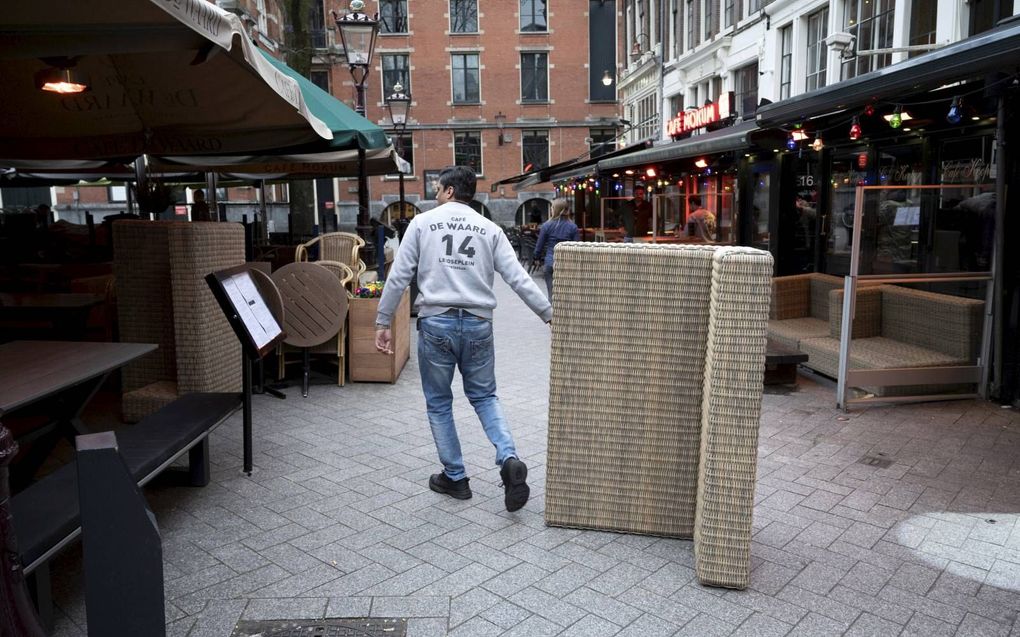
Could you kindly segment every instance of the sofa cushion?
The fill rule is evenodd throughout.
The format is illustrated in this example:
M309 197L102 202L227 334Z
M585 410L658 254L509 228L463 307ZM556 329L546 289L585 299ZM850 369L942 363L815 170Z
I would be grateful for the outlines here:
M960 365L967 364L967 361L947 355L938 351L920 347L883 337L855 339L851 342L850 363L851 369L873 369ZM838 374L839 340L832 337L801 339L800 350L809 355L807 366L835 378Z
M945 353L950 358L970 363L976 361L980 348L984 302L979 300L929 292L897 286L882 286L882 336L904 343Z
M812 317L782 320L769 320L768 325L768 338L785 345L793 349L797 349L801 340L807 338L815 338L829 335L829 323Z
M829 294L832 289L842 289L843 285L843 279L835 276L818 273L810 274L810 316L818 319L827 321L829 318Z

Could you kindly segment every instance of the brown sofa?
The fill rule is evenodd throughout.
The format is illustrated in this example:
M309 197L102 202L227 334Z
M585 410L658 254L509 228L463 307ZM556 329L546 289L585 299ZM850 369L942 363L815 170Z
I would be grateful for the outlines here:
M850 349L850 369L909 368L913 367L971 365L976 363L980 349L984 302L977 300L889 285L858 289L853 337ZM809 355L808 367L834 377L838 374L839 339L843 290L834 290L830 295L830 333L823 337L802 339L799 350ZM929 392L939 388L913 386L890 389L867 388L880 395Z
M842 290L843 278L819 273L774 277L768 327L768 338L797 350L802 339L828 336L830 331L829 320L829 293L836 289Z

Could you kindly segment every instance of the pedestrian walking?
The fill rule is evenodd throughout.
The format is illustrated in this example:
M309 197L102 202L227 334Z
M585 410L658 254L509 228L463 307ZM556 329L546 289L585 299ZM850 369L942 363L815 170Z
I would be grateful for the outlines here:
M496 301L493 289L494 273L498 273L530 308L548 324L552 318L552 306L520 263L501 227L476 212L468 205L476 193L475 170L461 165L444 168L439 175L438 207L415 216L410 223L381 297L376 322L376 349L392 355L391 319L405 288L417 272L419 290L418 361L429 422L443 470L429 478L429 488L457 499L469 499L472 495L452 411L452 383L455 367L461 371L464 390L496 452L495 462L500 468L506 509L513 512L524 506L529 496L526 464L520 460L496 391L492 321Z
M553 201L551 219L542 225L537 243L534 251L535 255L542 255L544 250L544 274L549 299L552 300L554 261L554 249L557 244L563 241L579 241L579 229L572 219L566 199L558 198Z

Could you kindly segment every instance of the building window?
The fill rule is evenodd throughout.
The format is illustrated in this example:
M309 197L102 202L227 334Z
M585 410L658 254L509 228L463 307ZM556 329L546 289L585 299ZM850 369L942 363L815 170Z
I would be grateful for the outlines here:
M759 11L767 4L767 0L748 0L748 16L749 16Z
M405 54L381 54L382 78L382 94L383 100L392 93L396 84L401 84L403 88L402 92L409 95L411 92L409 68L409 55Z
M522 102L548 102L548 53L521 53L521 96Z
M391 139L394 147L398 149L398 155L411 165L411 175L414 175L414 165L413 138L411 133L405 133L400 135L392 134Z
M687 50L691 50L696 46L695 35L695 21L694 0L687 0L685 13L686 29L686 46Z
M479 57L477 53L452 54L453 96L453 103L480 103L479 76Z
M549 166L549 156L548 131L544 130L524 130L522 133L522 172L528 172Z
M858 52L892 47L893 42L894 12L895 0L847 0L844 9L844 30L856 36L856 48ZM882 55L859 55L843 64L843 79L848 79L888 66L891 62L891 54Z
M309 33L310 45L316 49L322 49L326 47L326 34L324 18L324 5L321 3L311 5L309 12Z
M615 150L616 129L589 129L589 139L591 140L589 145L590 153L590 157L597 157Z
M684 95L681 93L670 97L670 110L669 117L672 118L678 116L684 109Z
M827 35L828 9L824 9L809 16L807 22L807 50L806 73L806 90L809 91L824 87L826 83L827 57L827 49L825 42Z
M478 19L477 0L450 0L450 29L452 33L474 33L478 32Z
M379 4L380 14L380 32L386 34L402 34L408 32L407 0L380 0Z
M784 27L780 30L781 56L780 63L780 75L779 98L786 99L790 97L791 93L792 71L792 24Z
M909 46L934 44L936 40L937 3L933 2L913 0L910 12L910 25ZM909 57L921 54L923 51L909 52Z
M108 189L108 199L110 203L123 202L127 202L127 187L124 185L114 186L112 185L107 187Z
M727 27L734 25L735 5L735 0L724 0L723 9L723 14L724 26Z
M543 32L547 31L546 0L520 0L520 30L523 32Z
M659 139L659 129L658 125L659 117L659 110L657 106L657 95L653 93L639 100L637 104L637 115L639 123L637 127L639 139Z
M465 166L473 168L477 174L482 175L481 139L481 135L480 131L463 131L454 133L454 161L455 165Z
M713 35L713 12L712 0L703 0L700 8L702 13L703 29L702 41L707 41L711 39Z
M309 80L319 88L328 93L330 92L329 83L329 74L328 70L318 69L314 69L309 71Z
M751 119L756 111L758 99L758 63L754 62L735 71L735 98L736 106L741 117L745 120Z

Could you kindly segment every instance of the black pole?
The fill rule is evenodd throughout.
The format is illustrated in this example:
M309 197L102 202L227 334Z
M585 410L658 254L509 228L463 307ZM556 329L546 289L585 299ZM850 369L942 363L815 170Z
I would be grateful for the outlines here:
M370 201L365 150L359 146L358 153L358 203L359 207L357 221L357 232L365 241L365 245L362 249L366 254L365 263L373 263L374 245L370 235L369 203ZM350 70L356 89L356 101L355 110L360 116L366 117L366 96L365 83L368 72L367 68L352 66ZM356 71L361 71L360 78Z
M252 447L252 378L251 359L242 346L242 400L243 422L243 470L250 477L253 468Z

